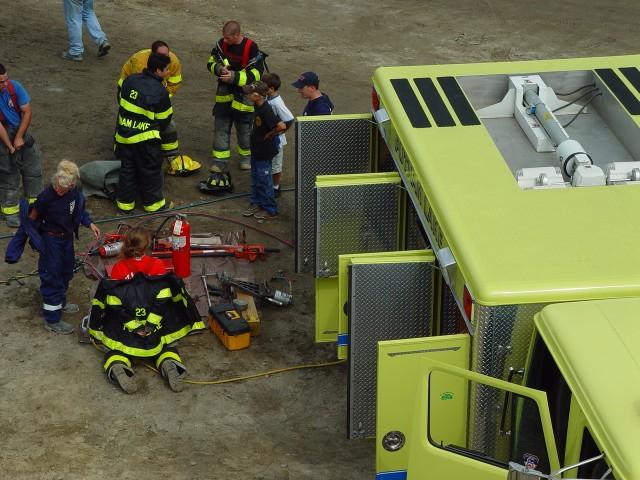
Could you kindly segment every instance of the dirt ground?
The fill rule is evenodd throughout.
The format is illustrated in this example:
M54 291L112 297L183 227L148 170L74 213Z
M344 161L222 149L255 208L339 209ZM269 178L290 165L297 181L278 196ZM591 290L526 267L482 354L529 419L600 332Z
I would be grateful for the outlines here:
M82 164L92 160L112 158L112 135L116 109L115 87L120 68L130 54L159 38L167 41L183 62L184 85L173 102L183 152L209 166L212 126L211 110L215 83L204 67L224 20L234 18L270 55L267 64L285 80L281 93L291 110L299 113L305 104L289 85L301 71L312 69L320 74L322 89L330 95L338 113L366 112L370 106L369 80L375 67L385 65L449 63L636 54L640 38L637 26L640 6L636 0L597 2L590 0L541 1L528 3L507 1L385 0L374 2L346 0L299 1L233 0L95 0L98 16L114 47L109 55L98 60L95 45L87 42L83 63L66 62L59 57L67 42L60 0L16 0L0 9L0 62L30 91L34 115L32 130L44 153L46 179L60 158L70 158ZM346 441L346 365L290 372L258 379L219 385L190 385L180 394L172 393L154 372L138 367L140 392L128 397L107 382L101 370L101 354L91 346L78 344L76 336L57 336L42 329L37 277L28 278L21 284L0 285L0 297L4 311L0 318L0 477L15 479L274 479L372 479L375 474L373 441ZM335 346L313 344L313 281L308 275L293 275L295 304L287 309L265 308L262 334L247 351L227 352L210 333L186 338L180 348L194 380L223 379L295 365L333 361ZM255 269L259 279L280 269L293 272L293 251L273 240L249 231L249 239L284 248ZM195 177L166 179L166 195L179 204L205 199L195 187L206 175L205 169ZM294 241L294 192L285 192L279 202L282 211L279 220L261 227L289 241ZM206 208L206 212L238 219L246 199L220 202ZM72 284L69 298L87 308L91 282L78 273ZM35 269L36 257L28 253L17 266L0 266L0 280ZM116 216L115 208L104 200L88 201L94 220ZM284 186L293 187L293 136L285 154ZM198 223L206 231L227 231L237 228L228 222ZM233 169L237 192L247 191L249 174ZM82 250L89 238L85 230L77 249ZM66 319L78 324L81 313ZM116 227L114 222L100 225L105 230ZM2 224L0 235L11 232Z

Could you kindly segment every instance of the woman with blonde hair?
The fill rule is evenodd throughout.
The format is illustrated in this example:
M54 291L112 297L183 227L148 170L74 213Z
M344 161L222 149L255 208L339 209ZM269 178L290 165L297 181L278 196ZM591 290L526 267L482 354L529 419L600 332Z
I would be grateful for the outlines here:
M60 334L69 334L73 332L73 326L61 320L62 313L74 313L78 311L78 305L67 303L66 293L72 276L75 263L73 237L78 238L78 230L80 225L90 228L97 238L100 234L100 230L93 222L85 209L84 197L77 185L79 181L79 171L76 163L62 159L51 179L51 184L40 193L29 211L28 219L34 222L39 221L43 248L40 254L38 269L41 282L40 290L43 300L44 325L47 330Z

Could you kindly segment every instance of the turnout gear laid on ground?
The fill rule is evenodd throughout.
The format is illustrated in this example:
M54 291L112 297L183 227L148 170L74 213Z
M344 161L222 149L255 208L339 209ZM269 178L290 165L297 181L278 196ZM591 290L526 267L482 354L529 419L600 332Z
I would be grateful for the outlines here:
M227 69L234 72L233 77L230 82L218 82L213 112L214 118L214 139L212 153L212 157L219 160L227 160L231 155L229 144L232 124L236 126L238 152L243 158L243 165L249 166L250 147L251 115L254 110L253 103L242 91L242 87L254 81L260 80L264 69L264 55L260 52L256 43L245 36L239 45L230 45L222 37L212 49L207 65L208 70L218 77Z
M115 152L122 163L116 200L117 208L126 212L133 210L137 193L141 196L145 211L154 212L163 208L166 203L162 192L163 182L163 174L162 170L163 156L160 143L160 132L166 129L170 122L173 112L168 93L162 85L162 79L153 73L145 69L143 73L129 76L123 83L119 103L119 111L115 139L116 145Z
M131 279L123 280L102 279L99 284L93 300L89 323L89 334L109 349L105 357L104 369L110 382L120 386L127 394L137 391L131 359L136 357L151 360L166 379L171 389L176 392L182 390L187 371L176 348L171 345L191 332L205 328L194 302L188 294L181 279L173 274L150 276L137 272Z
M104 279L100 281L93 300L89 324L89 334L108 348L125 356L142 357L148 358L160 355L166 346L182 338L194 330L204 329L204 324L201 320L194 302L187 292L182 281L174 275L150 276L139 273L129 280L118 280Z

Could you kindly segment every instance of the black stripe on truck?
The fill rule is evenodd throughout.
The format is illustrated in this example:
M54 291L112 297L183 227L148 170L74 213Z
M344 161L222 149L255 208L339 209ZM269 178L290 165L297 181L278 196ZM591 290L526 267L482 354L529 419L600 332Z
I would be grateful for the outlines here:
M414 128L425 128L432 127L409 82L405 77L401 79L391 79L390 81L411 123Z
M480 121L475 113L474 109L467 100L455 78L450 76L448 77L438 77L438 82L459 119L461 124L464 126L480 125Z
M640 115L640 102L627 87L614 71L611 69L596 69L595 71L628 112L632 115Z
M436 88L431 78L415 78L414 81L422 97L433 117L435 122L438 127L446 127L455 126L455 122L448 110L444 102Z
M634 87L640 94L640 71L635 67L626 67L619 69L620 71Z

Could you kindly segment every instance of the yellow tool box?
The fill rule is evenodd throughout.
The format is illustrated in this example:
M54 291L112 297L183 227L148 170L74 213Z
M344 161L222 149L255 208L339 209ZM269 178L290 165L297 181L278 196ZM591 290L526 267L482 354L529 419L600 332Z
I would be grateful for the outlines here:
M251 329L246 321L230 303L213 305L209 309L208 319L210 328L228 350L237 350L249 347L251 339Z

